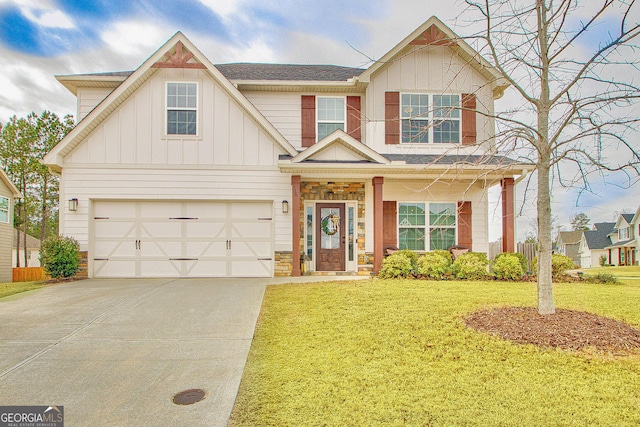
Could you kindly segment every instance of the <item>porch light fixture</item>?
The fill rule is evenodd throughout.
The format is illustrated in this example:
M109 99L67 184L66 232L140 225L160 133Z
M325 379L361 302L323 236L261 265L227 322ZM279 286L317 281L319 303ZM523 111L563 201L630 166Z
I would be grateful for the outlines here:
M77 198L73 198L68 200L68 209L73 212L77 211L78 205L78 200Z
M282 203L282 212L286 214L287 213L289 212L289 204L287 200L283 200Z

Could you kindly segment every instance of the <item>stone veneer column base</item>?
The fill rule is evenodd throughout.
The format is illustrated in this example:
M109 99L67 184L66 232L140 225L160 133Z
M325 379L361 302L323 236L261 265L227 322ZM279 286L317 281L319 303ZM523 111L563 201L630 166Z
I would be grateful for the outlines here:
M290 276L293 268L292 251L276 251L274 255L274 276L277 277Z

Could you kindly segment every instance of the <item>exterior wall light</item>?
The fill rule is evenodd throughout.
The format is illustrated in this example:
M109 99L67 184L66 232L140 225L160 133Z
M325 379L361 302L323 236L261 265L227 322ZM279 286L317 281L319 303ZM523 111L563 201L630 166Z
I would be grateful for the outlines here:
M283 200L282 203L282 212L286 214L287 213L289 212L289 204L287 200Z
M73 212L77 211L78 205L78 200L77 198L73 198L68 200L68 210Z

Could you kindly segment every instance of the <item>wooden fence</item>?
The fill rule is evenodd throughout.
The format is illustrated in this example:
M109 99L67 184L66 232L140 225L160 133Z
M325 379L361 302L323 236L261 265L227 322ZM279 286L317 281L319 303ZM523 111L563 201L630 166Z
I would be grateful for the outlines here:
M537 252L536 243L522 243L518 242L516 248L516 252L523 254L529 262L529 270L531 271L532 267L531 263L533 259L537 256ZM491 260L500 253L502 253L502 238L497 241L489 243L489 259Z
M13 282L21 282L32 281L45 280L46 276L42 267L26 267L22 268L13 268L13 272L12 276Z

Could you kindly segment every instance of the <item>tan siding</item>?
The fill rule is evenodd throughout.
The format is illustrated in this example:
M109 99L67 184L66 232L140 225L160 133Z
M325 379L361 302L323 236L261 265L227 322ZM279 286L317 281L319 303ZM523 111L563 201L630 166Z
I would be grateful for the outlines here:
M400 145L385 145L385 112L384 94L388 91L418 91L436 93L445 92L477 94L477 110L493 114L493 94L485 78L469 66L450 49L445 47L410 46L400 54L399 59L391 62L388 67L384 67L373 76L366 92L364 103L368 121L365 128L367 137L366 143L377 151L383 153L407 153L407 146ZM489 150L494 143L494 121L483 115L477 115L477 141L486 141L481 150ZM412 154L439 154L458 146L431 144L418 145L414 144L411 149ZM466 147L460 149L469 153L476 151L478 147Z
M13 200L12 193L0 179L0 196L7 197L9 198L9 223L0 222L0 283L12 282L12 228Z
M487 191L478 185L469 186L462 183L436 183L431 185L426 190L424 181L395 180L385 179L383 186L383 200L390 201L437 202L444 202L453 203L457 205L458 201L471 201L473 206L472 227L473 250L479 252L488 252L488 214ZM372 217L366 219L372 222Z
M96 106L112 91L112 89L106 88L78 88L77 95L77 114L76 121L79 122L83 118Z
M65 165L83 164L192 165L254 165L275 164L280 148L273 150L276 142L270 139L262 127L203 70L175 69L162 69L138 89L76 148L65 159ZM198 83L199 92L198 129L196 136L166 136L165 86L167 81L193 81Z
M302 148L301 135L301 95L298 93L276 93L254 92L245 92L244 94L256 107L292 145L298 148Z
M181 200L271 200L275 202L276 217L275 222L275 250L291 250L291 214L280 214L282 200L291 200L290 176L281 173L274 167L256 169L252 170L247 168L237 169L162 169L94 168L88 167L76 168L68 167L63 170L64 185L61 189L59 198L63 201L73 197L79 198L78 212L67 212L65 206L60 214L61 220L61 233L72 236L80 242L83 250L87 250L89 227L89 211L90 199Z

